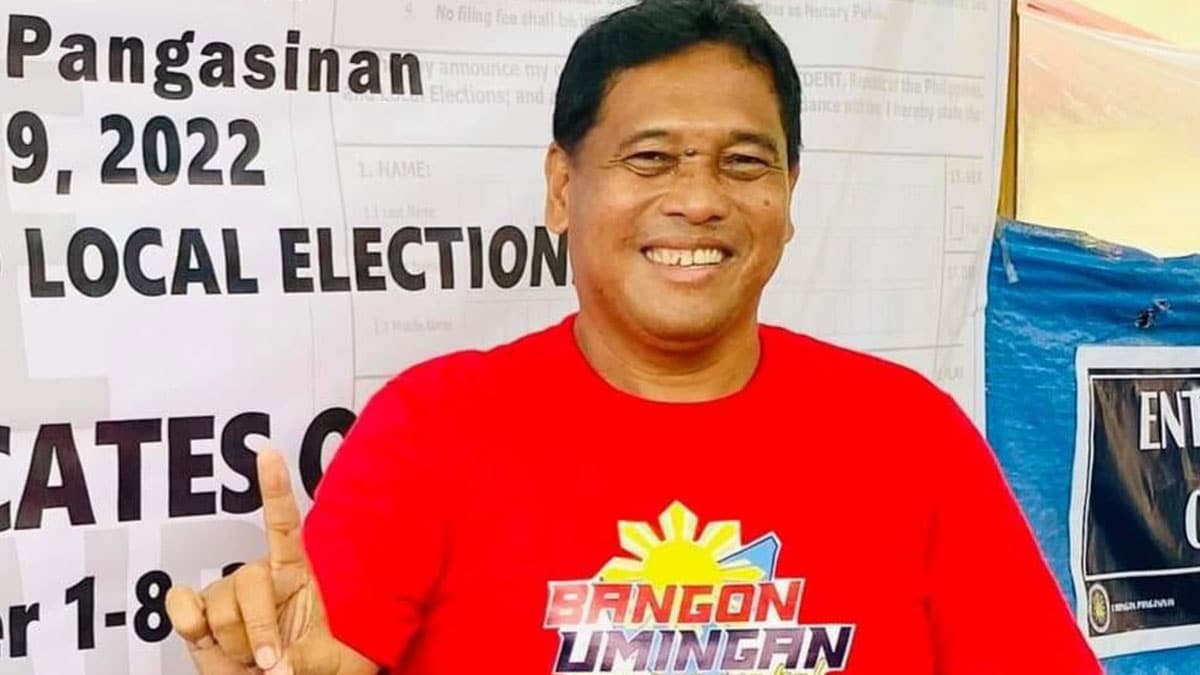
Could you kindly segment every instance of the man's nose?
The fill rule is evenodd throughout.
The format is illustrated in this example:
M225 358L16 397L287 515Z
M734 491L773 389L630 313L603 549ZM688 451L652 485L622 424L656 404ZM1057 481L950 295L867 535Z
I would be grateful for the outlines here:
M729 216L731 201L716 168L704 156L685 159L672 175L670 188L661 203L661 208L664 215L683 218L688 222L695 225L714 224L722 221Z

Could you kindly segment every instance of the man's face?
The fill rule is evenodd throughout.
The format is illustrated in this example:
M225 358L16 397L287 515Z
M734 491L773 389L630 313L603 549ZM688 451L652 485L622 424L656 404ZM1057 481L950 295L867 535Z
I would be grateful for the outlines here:
M596 123L570 159L554 145L547 156L547 225L556 232L569 231L570 258L583 311L601 315L604 323L663 343L712 340L741 321L753 321L763 287L778 264L785 244L791 238L790 200L797 173L788 169L785 135L770 73L730 46L705 44L656 62L620 72L605 97Z

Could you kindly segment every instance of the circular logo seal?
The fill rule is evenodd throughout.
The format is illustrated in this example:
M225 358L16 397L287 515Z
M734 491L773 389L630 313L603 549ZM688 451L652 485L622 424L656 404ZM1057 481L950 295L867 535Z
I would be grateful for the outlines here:
M1092 629L1098 633L1104 633L1110 628L1111 610L1109 595L1102 585L1096 584L1091 587L1088 592L1089 620Z

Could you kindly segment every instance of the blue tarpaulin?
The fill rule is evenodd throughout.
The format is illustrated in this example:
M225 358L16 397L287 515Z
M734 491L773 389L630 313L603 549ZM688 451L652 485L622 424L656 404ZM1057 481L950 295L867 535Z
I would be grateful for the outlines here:
M986 341L987 434L1060 584L1074 608L1070 563L1068 516L1076 438L1076 352L1081 345L1200 346L1200 256L1162 259L1132 248L1105 244L1078 233L1007 221L998 228L989 267ZM1119 675L1200 673L1200 646L1139 653L1104 660L1109 672Z

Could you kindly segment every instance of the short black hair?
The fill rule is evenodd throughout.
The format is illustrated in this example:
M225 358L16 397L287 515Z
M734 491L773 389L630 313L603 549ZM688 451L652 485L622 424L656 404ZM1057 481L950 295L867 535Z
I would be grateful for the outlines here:
M798 160L801 143L801 85L791 54L783 40L756 8L739 0L642 0L636 4L609 14L587 28L577 39L571 49L558 82L553 117L553 138L559 146L571 154L595 124L603 99L614 79L621 71L668 57L701 43L725 44L741 49L751 61L766 67L771 72L787 143L788 164L793 167Z

